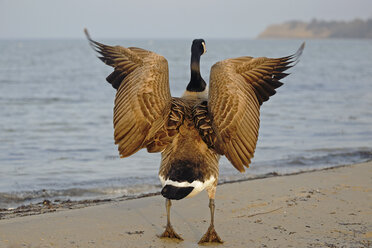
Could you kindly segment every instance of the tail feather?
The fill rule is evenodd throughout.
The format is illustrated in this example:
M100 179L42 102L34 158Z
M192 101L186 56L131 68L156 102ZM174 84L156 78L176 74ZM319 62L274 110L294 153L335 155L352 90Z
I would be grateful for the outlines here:
M165 185L162 190L161 193L165 198L173 200L179 200L184 198L188 195L193 191L194 187L178 187L171 185Z

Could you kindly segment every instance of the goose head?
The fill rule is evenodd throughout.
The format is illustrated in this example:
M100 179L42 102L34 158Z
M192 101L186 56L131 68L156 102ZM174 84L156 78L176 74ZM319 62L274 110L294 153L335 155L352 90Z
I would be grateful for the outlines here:
M202 55L205 53L206 53L206 45L204 40L202 39L194 39L191 47L191 51L192 55L196 55L200 57Z

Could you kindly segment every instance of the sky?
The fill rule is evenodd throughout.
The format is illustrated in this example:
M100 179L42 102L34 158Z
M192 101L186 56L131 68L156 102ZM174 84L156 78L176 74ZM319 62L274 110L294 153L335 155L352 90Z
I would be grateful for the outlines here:
M194 37L217 38L254 38L269 25L292 20L310 21L314 18L321 20L351 20L357 18L365 19L372 18L372 0L185 0L181 1L177 0L58 0L0 0L0 39L83 39L83 28L87 27L96 38L112 38L131 39L142 38L173 39Z

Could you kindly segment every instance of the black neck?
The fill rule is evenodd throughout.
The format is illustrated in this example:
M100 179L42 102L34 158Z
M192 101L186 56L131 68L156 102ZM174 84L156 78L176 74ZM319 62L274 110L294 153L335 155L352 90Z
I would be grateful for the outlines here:
M191 70L191 78L187 88L188 91L197 92L201 92L205 90L206 84L205 82L201 76L200 71L200 58L201 54L199 53L192 52L191 57L191 62L190 66Z

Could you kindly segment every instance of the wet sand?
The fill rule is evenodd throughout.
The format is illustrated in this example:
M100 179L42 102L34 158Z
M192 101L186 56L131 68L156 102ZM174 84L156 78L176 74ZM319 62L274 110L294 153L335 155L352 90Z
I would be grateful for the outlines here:
M216 230L225 243L221 245L207 245L211 247L372 247L372 162L286 176L279 176L221 185L217 188L215 220ZM198 247L197 243L208 227L210 218L207 194L204 192L193 198L174 202L171 211L171 220L176 231L185 239L181 242L158 238L165 226L166 219L164 198L159 195L130 200L114 200L73 203L67 202L56 205L46 202L32 211L26 208L11 211L0 211L0 247L176 247Z

